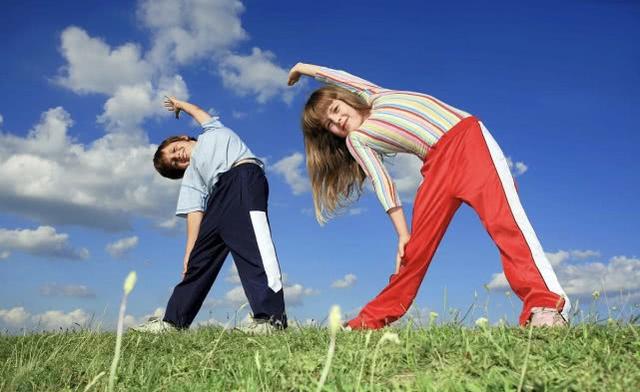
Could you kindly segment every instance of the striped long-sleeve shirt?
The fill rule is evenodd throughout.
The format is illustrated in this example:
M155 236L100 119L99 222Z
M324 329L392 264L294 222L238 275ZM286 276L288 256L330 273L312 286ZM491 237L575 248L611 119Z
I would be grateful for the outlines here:
M395 185L382 163L381 155L385 153L412 153L424 160L430 148L448 131L461 120L471 115L455 108L429 95L407 91L400 91L385 89L345 72L322 67L315 75L317 80L344 88L357 94L371 106L370 115L357 130L350 132L346 139L348 149L370 179L374 189L385 211L401 205Z

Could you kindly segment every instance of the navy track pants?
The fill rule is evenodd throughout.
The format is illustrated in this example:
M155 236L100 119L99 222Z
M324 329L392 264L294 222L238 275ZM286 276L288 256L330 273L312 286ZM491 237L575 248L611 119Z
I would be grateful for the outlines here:
M267 213L268 183L263 170L257 164L245 163L231 169L221 175L208 202L194 247L190 255L186 273L183 280L175 287L166 309L164 320L179 328L188 328L198 313L229 252L231 252L236 265L243 288L255 319L269 319L272 324L283 328L287 326L283 293L283 288L280 269L271 237Z

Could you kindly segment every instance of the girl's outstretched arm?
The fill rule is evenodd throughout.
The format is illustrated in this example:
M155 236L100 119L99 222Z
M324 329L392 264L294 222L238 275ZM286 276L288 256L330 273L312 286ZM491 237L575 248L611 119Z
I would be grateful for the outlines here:
M165 97L164 105L168 111L174 111L177 119L180 111L184 111L192 117L201 125L206 123L210 121L211 117L208 113L197 106L188 102L179 100L175 97L169 97Z
M373 95L386 90L373 83L344 71L332 69L327 67L303 63L299 63L290 69L288 83L290 86L296 84L302 75L312 77L321 82L343 88L360 96L367 104L371 105L372 101Z

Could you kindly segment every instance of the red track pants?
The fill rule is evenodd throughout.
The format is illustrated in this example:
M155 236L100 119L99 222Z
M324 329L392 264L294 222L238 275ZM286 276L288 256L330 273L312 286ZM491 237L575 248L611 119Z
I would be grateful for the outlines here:
M434 254L455 212L463 202L471 206L478 214L483 224L500 251L505 276L514 292L525 303L519 321L522 326L529 320L532 307L548 307L558 309L566 318L570 305L520 203L506 159L500 148L482 123L472 116L458 123L432 147L421 170L423 181L418 189L413 210L411 237L405 248L405 255L399 272L392 276L389 284L348 323L352 329L377 329L391 323L404 315L412 303Z

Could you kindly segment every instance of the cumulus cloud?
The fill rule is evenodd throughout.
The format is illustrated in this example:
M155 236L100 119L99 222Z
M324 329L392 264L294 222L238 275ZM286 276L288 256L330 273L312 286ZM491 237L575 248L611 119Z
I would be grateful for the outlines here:
M0 211L22 215L47 224L76 224L112 230L124 230L129 228L129 219L133 215L151 218L159 222L167 219L167 211L172 211L177 195L179 183L167 180L157 175L150 161L157 146L146 144L133 144L128 136L117 134L108 134L88 145L77 143L68 136L68 130L73 123L68 113L62 107L47 110L37 125L24 137L0 133Z
M77 309L67 313L57 310L51 310L31 316L32 323L37 327L47 330L54 330L62 328L63 329L75 327L85 327L91 316L82 309Z
M413 202L417 189L422 181L422 176L420 172L422 166L422 162L417 156L410 154L398 154L385 160L384 163L396 186L396 188L402 200L406 202Z
M287 86L287 81L288 71L275 64L275 55L269 51L264 51L258 48L254 47L251 54L246 56L242 55L231 54L222 59L219 65L219 70L224 86L241 95L255 95L258 102L263 103L275 96L280 95L285 102L290 103L296 90L301 87L297 85L295 89Z
M26 229L7 230L9 229L0 229L0 248L25 252L32 255L44 257L50 257L77 260L87 259L90 256L88 250L84 248L78 249L71 247L68 241L68 234L56 232L55 228L48 226L41 226L34 230Z
M303 172L304 157L300 152L296 152L281 159L272 166L271 169L278 174L284 177L285 181L290 187L294 195L298 195L310 190L310 183L308 178Z
M151 318L161 318L164 316L165 308L158 307L152 312L139 317L134 316L129 314L125 315L123 322L124 328L132 327L143 323L147 321Z
M506 157L508 165L513 177L515 177L519 176L523 174L528 170L528 166L525 163L521 162L515 162L510 158L512 157Z
M353 286L356 283L357 279L356 275L350 273L350 274L345 275L342 279L339 279L335 281L331 284L331 287L336 288L349 288Z
M607 263L597 261L587 262L583 260L600 256L599 252L588 250L584 251L579 250L561 251L546 254L552 264L561 285L568 295L583 296L589 295L595 290L605 291L614 295L623 292L632 293L640 290L640 259L626 256L617 256L610 258ZM491 289L507 289L509 286L503 273L495 273L487 287Z
M139 240L137 236L134 236L121 239L112 243L110 243L106 246L106 250L112 257L117 258L123 257L127 253L138 245Z
M298 283L287 286L284 287L284 292L285 302L287 306L295 307L296 306L302 306L305 297L318 295L319 291L315 289L306 287Z
M285 302L287 306L294 307L303 305L304 298L310 296L316 295L320 292L314 289L305 287L302 285L297 283L289 285L285 283L284 292ZM224 297L227 305L234 307L236 307L248 302L242 286L236 286L227 292Z
M242 286L236 286L227 292L224 297L227 302L232 306L238 306L243 304L247 302L247 299Z
M40 287L40 293L42 296L55 297L59 296L64 297L87 298L95 298L95 293L88 287L84 285L61 285L54 283L49 283Z
M236 119L243 119L247 117L248 115L248 113L242 111L238 111L234 110L232 112L232 117Z
M232 262L228 275L225 277L225 281L230 283L239 284L240 284L240 279L237 267L234 262L233 264Z
M348 214L353 216L355 215L359 215L363 213L368 209L360 207L355 207L353 208L349 208L347 212Z
M139 3L137 12L139 20L151 31L152 39L152 48L147 56L158 68L165 68L176 64L183 65L202 58L221 55L238 43L248 38L247 32L243 29L240 16L244 10L243 4L236 0L221 0L201 1L179 0L144 0Z
M142 58L140 47L132 42L113 49L101 39L90 37L82 28L72 26L65 29L61 35L61 52L67 64L61 68L56 81L61 85L68 88L77 93L92 93L113 94L120 86L137 83L141 80L146 80L151 77L152 69L149 63Z
M7 310L5 309L0 309L0 320L4 324L10 327L23 327L30 318L30 314L22 307L16 307Z

